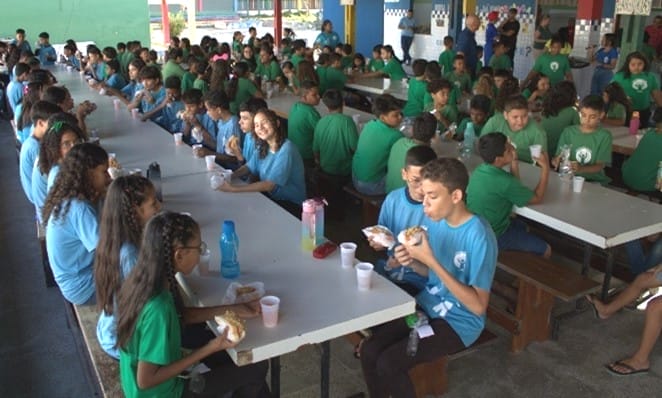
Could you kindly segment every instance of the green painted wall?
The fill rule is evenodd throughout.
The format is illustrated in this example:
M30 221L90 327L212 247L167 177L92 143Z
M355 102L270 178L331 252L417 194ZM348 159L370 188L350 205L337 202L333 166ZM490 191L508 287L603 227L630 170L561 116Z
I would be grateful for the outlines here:
M40 32L47 31L50 35L50 43L62 43L71 38L77 41L94 41L101 47L110 45L114 46L119 41L140 40L144 46L149 46L150 42L149 33L149 17L147 0L2 0L2 9L0 13L0 37L14 37L16 29L20 27L26 30L27 38L33 48Z

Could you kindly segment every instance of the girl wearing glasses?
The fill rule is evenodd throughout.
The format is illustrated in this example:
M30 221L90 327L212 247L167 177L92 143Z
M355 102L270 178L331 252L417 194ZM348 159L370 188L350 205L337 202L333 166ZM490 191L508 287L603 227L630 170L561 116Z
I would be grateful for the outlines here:
M189 215L167 212L163 212L154 216L146 225L137 262L119 291L117 314L117 345L120 351L120 369L121 385L127 398L154 396L182 397L199 396L216 396L269 397L269 390L265 382L267 367L265 362L239 367L233 364L229 356L223 351L235 345L226 339L226 334L215 337L209 333L209 339L188 355L182 355L182 326L203 322L231 307L240 317L253 317L258 315L258 307L255 302L243 305L221 306L202 308L185 308L175 278L177 271L188 275L199 262L203 244L198 224ZM185 380L178 376L202 360L212 371L203 374L204 384L202 391L197 390L195 395L188 391Z

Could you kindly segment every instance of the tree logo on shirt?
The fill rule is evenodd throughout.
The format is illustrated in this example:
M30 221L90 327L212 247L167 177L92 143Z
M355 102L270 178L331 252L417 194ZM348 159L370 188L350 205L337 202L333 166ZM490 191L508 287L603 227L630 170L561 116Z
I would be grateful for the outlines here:
M647 80L639 78L632 80L632 88L639 93L643 92L648 88L648 84Z
M551 71L556 72L559 68L559 63L555 61L554 61L552 62L551 62L549 66L550 66Z
M582 146L577 149L575 153L575 157L578 163L582 165L586 165L589 164L592 158L592 152L588 147Z
M453 261L454 265L461 271L464 271L466 262L467 260L467 253L464 251L458 251L457 253L456 251Z

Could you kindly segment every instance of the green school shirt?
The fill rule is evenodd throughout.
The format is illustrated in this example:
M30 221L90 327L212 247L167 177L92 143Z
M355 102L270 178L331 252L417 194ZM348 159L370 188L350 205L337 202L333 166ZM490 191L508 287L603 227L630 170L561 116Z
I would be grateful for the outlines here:
M326 78L325 91L329 89L336 89L340 91L343 91L345 84L347 80L347 76L341 71L343 70L332 67L328 67L326 70ZM321 90L319 94L324 94Z
M162 67L161 71L162 75L163 81L167 80L168 77L172 76L176 76L182 78L186 72L181 66L172 60L168 60Z
M320 115L316 108L310 105L301 102L297 102L291 107L288 119L288 138L296 147L304 160L309 160L313 159L313 144L314 132L317 124L320 119Z
M291 60L290 60L293 65L295 69L297 68L299 63L304 59L303 56L298 54L294 53L291 58Z
M509 58L507 54L503 54L499 56L493 56L490 58L489 65L493 70L503 69L506 70L512 70L512 62L510 58Z
M358 132L355 124L351 117L340 113L332 113L320 119L316 126L314 131L313 148L313 153L319 153L320 165L323 172L337 176L350 176L352 169L352 158L353 154L356 150L358 141Z
M342 69L345 69L353 66L353 55L348 55L350 56L343 56L341 60L341 65Z
M315 70L316 73L318 77L319 83L319 91L321 95L327 90L328 86L328 71L330 67L318 65Z
M399 61L397 61L394 57L387 62L382 70L382 72L388 75L391 80L401 80L406 77L406 74L402 67Z
M548 152L547 143L547 139L545 131L536 122L529 118L527 125L522 129L516 132L512 131L502 114L496 114L488 120L482 131L483 133L499 132L503 133L509 138L511 143L516 148L518 159L532 164L529 146L538 144L542 146L542 150Z
M209 85L204 79L196 78L194 82L193 83L193 88L201 90L202 94L206 94L209 90Z
M554 55L547 53L542 53L535 62L533 69L535 71L543 74L549 78L551 87L552 86L565 79L565 75L571 71L568 59L568 57L560 54Z
M453 65L456 54L455 50L445 50L439 55L438 62L442 70L442 76L453 71Z
M280 67L275 60L272 60L266 65L260 62L259 61L256 69L254 73L256 77L260 77L264 81L275 81L277 77L282 76L282 72Z
M181 340L179 319L175 309L174 299L169 291L164 290L148 300L139 315L133 332L125 348L120 349L120 377L122 388L127 398L158 397L182 397L184 385L183 379L174 377L154 387L144 390L139 389L137 383L137 373L138 361L141 361L163 366L168 365L180 359L182 355L181 348Z
M387 169L385 190L387 194L394 190L405 186L405 182L402 178L401 170L404 169L406 153L411 148L418 145L414 140L406 137L401 138L395 142L391 148L387 163Z
M459 112L456 105L449 103L441 109L441 115L445 118L451 123L457 122L458 118ZM425 111L430 112L434 109L434 103L432 102L427 105L424 109ZM443 126L441 122L439 122L438 127L442 132L446 130L446 126Z
M193 85L196 79L195 75L189 72L186 72L183 76L181 82L181 92L184 93L189 90L193 88Z
M232 45L232 50L234 54L241 54L243 49L243 43L239 42L241 41L233 40Z
M662 131L658 132L654 129L650 129L642 138L634 153L622 164L622 176L625 183L628 187L638 191L654 191L656 182L659 163L662 159Z
M243 78L239 78L238 83L237 91L234 100L230 102L230 109L233 114L238 114L238 110L239 106L254 96L257 91L257 87L255 86L254 82L246 78L241 77Z
M391 147L402 135L398 130L387 125L382 120L374 120L367 123L364 127L359 137L357 145L357 149L352 162L352 173L359 181L366 182L379 182L386 174L386 169Z
M540 124L545 131L547 136L547 147L550 154L554 154L557 152L558 142L562 132L566 127L579 124L580 122L578 111L573 107L567 107L559 111L560 112L555 116L543 117Z
M610 132L600 126L596 131L589 133L582 133L579 125L567 127L563 132L559 140L556 156L559 156L560 148L564 145L571 145L570 158L571 161L576 161L581 165L593 165L597 163L603 163L608 166L611 162L612 144L612 136ZM605 184L611 180L605 175L604 169L597 173L578 173L589 181L594 181Z
M470 211L484 218L488 221L497 237L502 235L508 228L510 224L510 216L514 205L520 207L525 206L534 196L534 192L522 184L518 178L504 170L487 163L482 163L471 173L467 189L467 205Z
M654 75L648 72L644 72L639 74L632 74L629 78L625 78L623 72L617 72L612 79L613 82L619 83L627 95L631 100L633 110L641 111L649 108L651 104L651 95L654 90L659 90L659 85Z
M470 75L466 73L462 73L458 74L454 72L447 73L444 77L452 83L453 87L449 95L449 104L457 104L463 93L471 93L472 84Z
M415 117L419 115L423 112L424 106L424 99L427 92L427 82L424 80L414 79L409 80L408 94L408 98L402 112L405 117Z
M607 120L608 119L626 119L627 117L626 109L624 105L620 103L617 102L613 102L613 103L609 105L606 115Z
M367 71L370 72L382 71L385 65L383 60L381 59L371 59L368 64L367 67Z

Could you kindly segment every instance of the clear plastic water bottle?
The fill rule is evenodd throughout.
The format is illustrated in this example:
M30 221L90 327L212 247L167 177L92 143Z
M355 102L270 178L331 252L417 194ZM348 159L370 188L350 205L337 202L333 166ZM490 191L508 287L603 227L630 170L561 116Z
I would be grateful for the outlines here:
M221 263L220 268L222 277L230 279L235 278L240 275L240 266L237 258L239 245L239 239L235 231L235 225L233 221L226 220L223 224L221 236L219 243L221 254Z
M426 314L422 312L418 311L415 315L415 321L413 325L410 325L411 321L414 320L408 317L407 322L412 328L410 332L406 349L407 355L412 357L416 355L420 338L418 332L418 328L424 325L428 325L428 318Z
M468 122L466 126L464 134L464 138L462 146L462 157L468 158L473 151L476 138L474 127L472 122Z
M315 229L316 225L316 213L317 207L315 199L308 199L303 202L302 206L301 229L301 248L305 251L313 251L316 246L316 233Z
M188 390L196 394L200 394L204 392L205 387L206 383L205 377L197 372L193 372L190 377L188 385Z
M563 180L571 180L573 176L573 173L570 160L570 155L571 147L568 145L563 145L560 152L559 173L559 177Z

